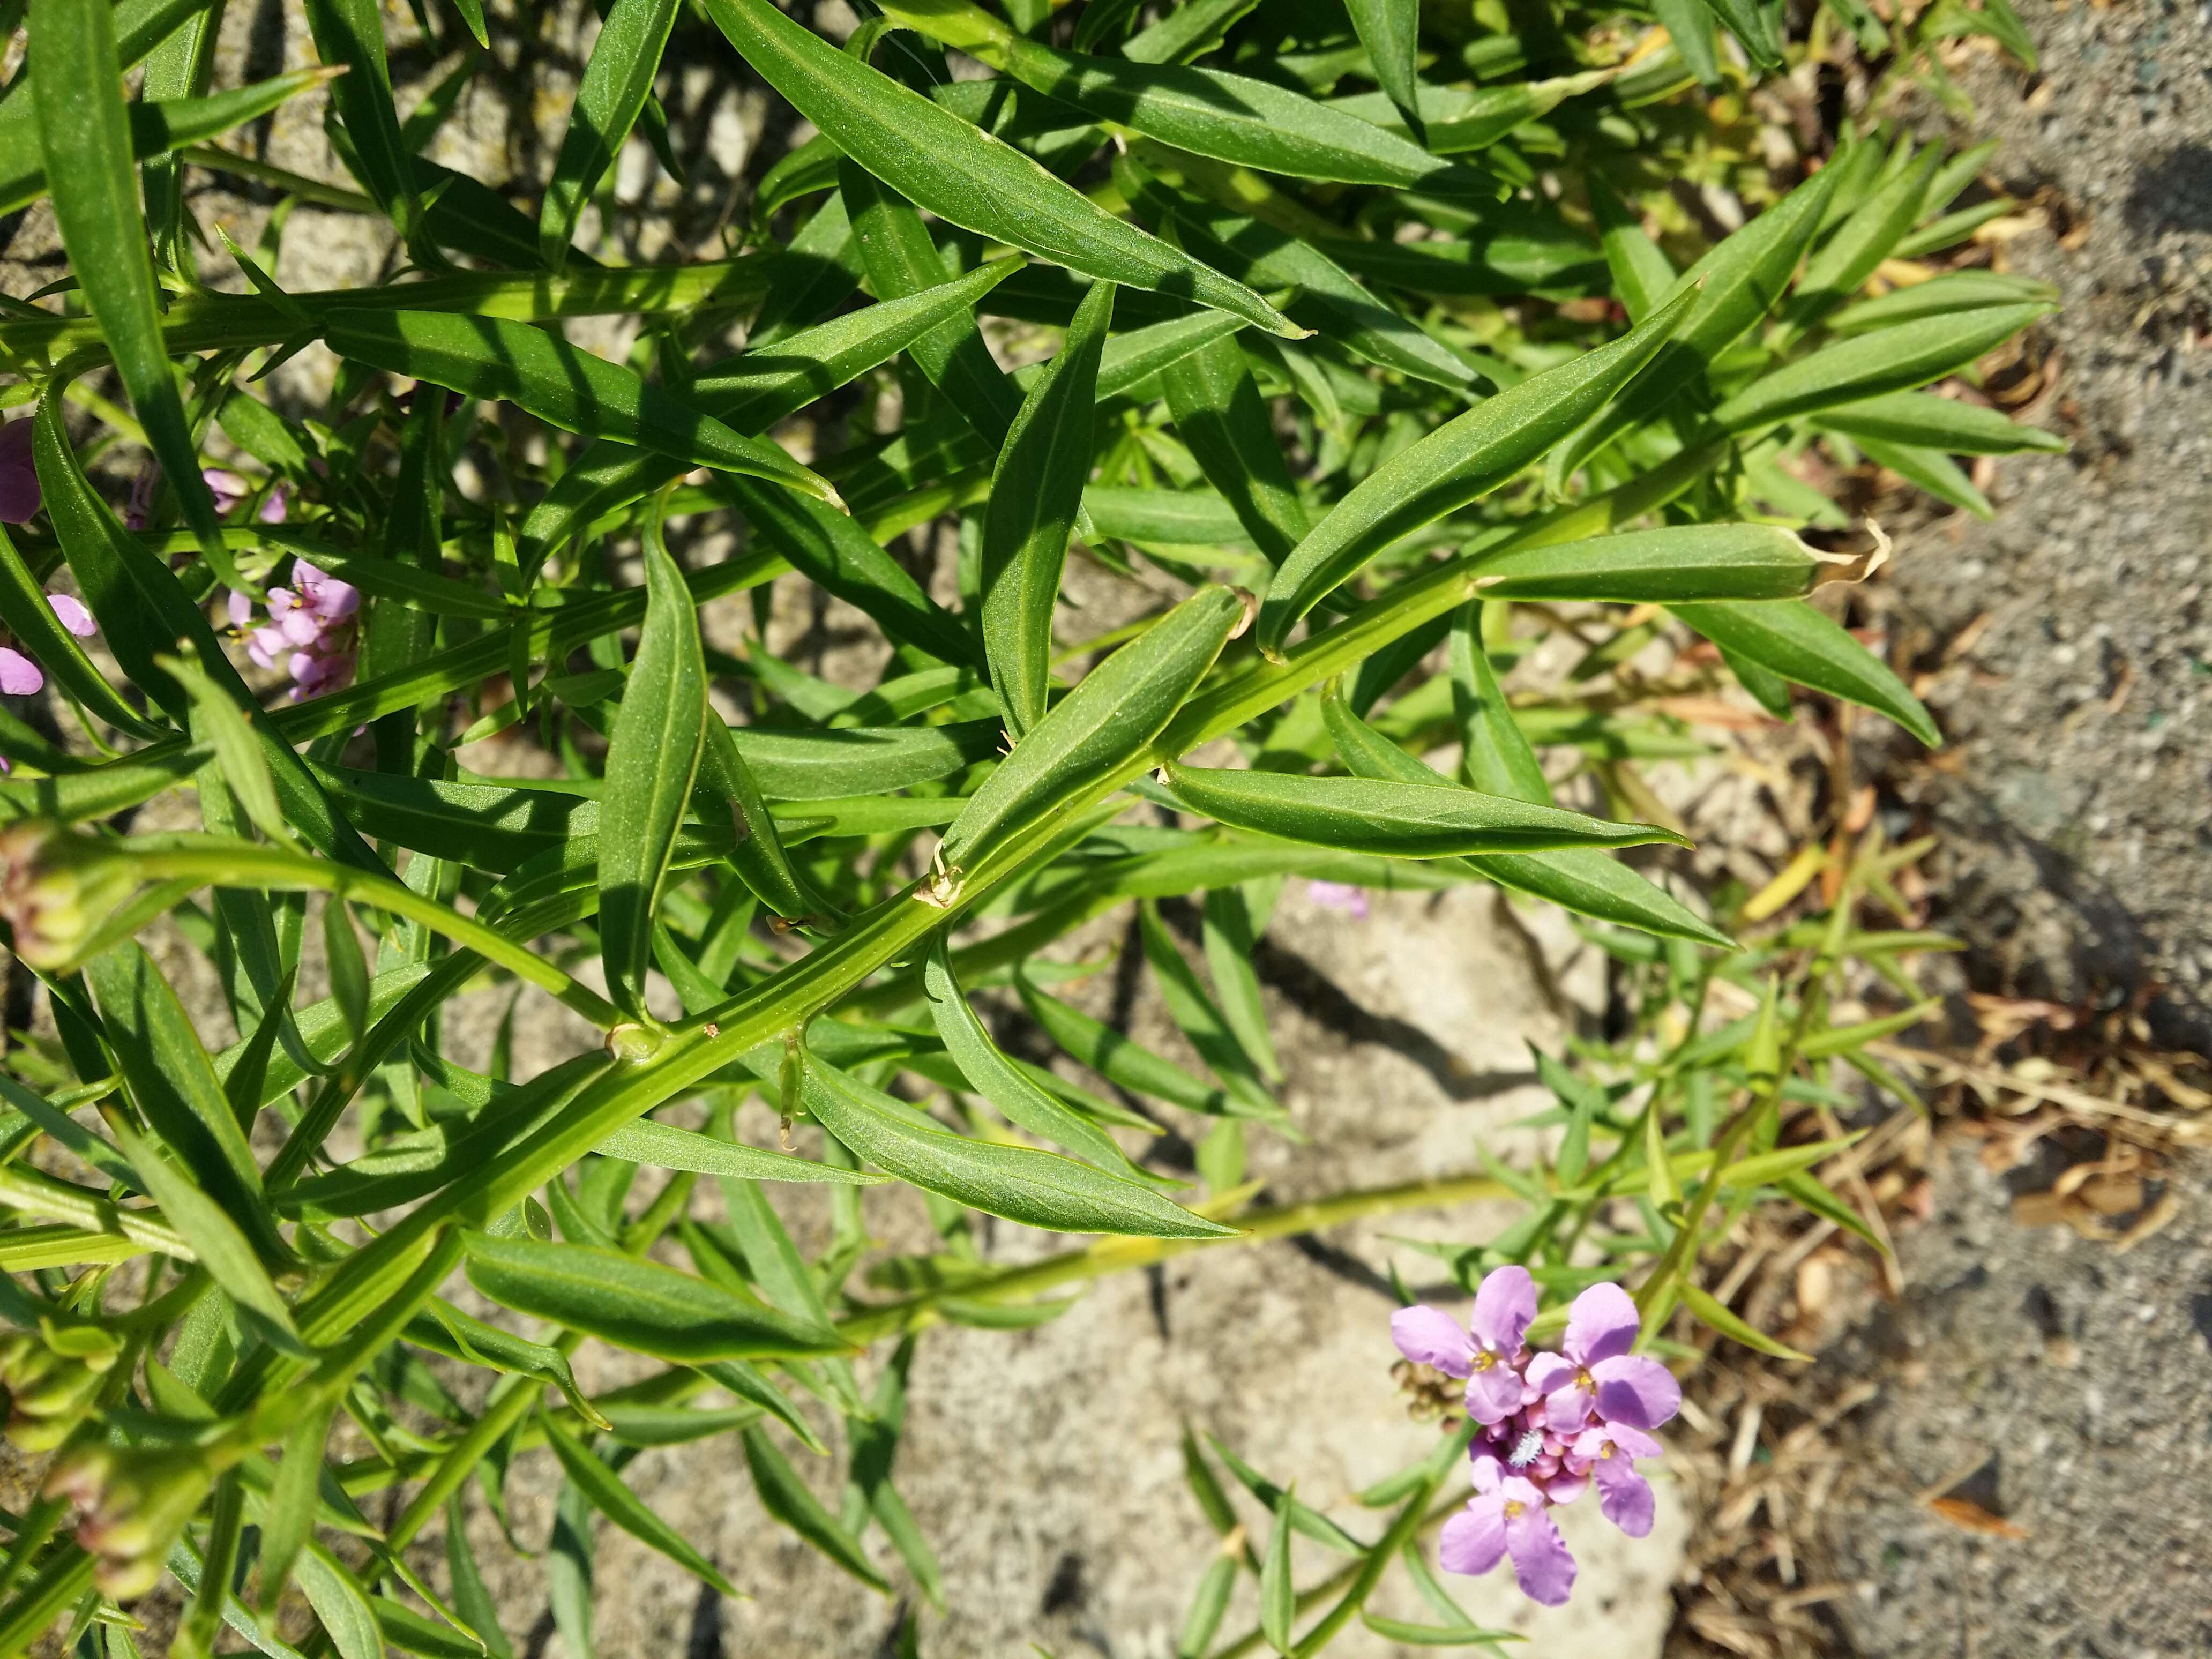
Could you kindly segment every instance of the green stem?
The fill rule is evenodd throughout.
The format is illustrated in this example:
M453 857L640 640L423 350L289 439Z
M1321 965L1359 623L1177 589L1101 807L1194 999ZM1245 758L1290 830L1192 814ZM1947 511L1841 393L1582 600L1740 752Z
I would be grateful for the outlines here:
M357 900L421 924L546 991L566 1006L604 1030L625 1023L623 1012L549 962L481 922L417 894L396 879L250 842L214 837L178 836L161 848L126 842L120 849L149 878L194 878L218 886L286 891L320 891L343 900Z
M838 1331L860 1344L908 1330L931 1316L936 1304L950 1296L966 1301L1007 1301L1030 1298L1060 1286L1089 1281L1115 1273L1150 1267L1197 1249L1256 1243L1307 1234L1354 1220L1413 1208L1437 1207L1510 1195L1504 1184L1487 1176L1468 1176L1340 1194L1327 1199L1249 1212L1235 1219L1243 1231L1227 1238L1164 1239L1116 1237L862 1312L838 1322Z

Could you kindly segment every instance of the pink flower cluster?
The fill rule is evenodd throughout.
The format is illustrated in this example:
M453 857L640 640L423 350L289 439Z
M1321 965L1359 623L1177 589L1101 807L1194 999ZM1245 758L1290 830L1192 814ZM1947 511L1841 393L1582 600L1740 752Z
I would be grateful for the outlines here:
M1488 1273L1478 1286L1468 1331L1439 1310L1419 1305L1393 1316L1392 1337L1406 1358L1465 1381L1467 1413L1480 1427L1470 1448L1475 1496L1442 1530L1438 1560L1448 1571L1486 1574L1510 1555L1520 1589L1544 1606L1565 1603L1576 1577L1576 1562L1547 1511L1596 1486L1601 1514L1632 1537L1648 1534L1653 1522L1653 1492L1632 1462L1662 1450L1649 1432L1674 1417L1681 1401L1679 1383L1656 1360L1631 1353L1641 1325L1633 1301L1616 1285L1603 1282L1584 1290L1571 1305L1561 1352L1530 1351L1524 1339L1539 1310L1534 1282L1526 1269L1515 1265Z
M249 657L262 668L283 666L294 680L294 700L340 689L353 674L360 597L356 586L327 574L301 558L293 563L294 587L269 589L267 623L253 626L253 605L249 596L234 590L228 596L228 614L234 627L246 641Z

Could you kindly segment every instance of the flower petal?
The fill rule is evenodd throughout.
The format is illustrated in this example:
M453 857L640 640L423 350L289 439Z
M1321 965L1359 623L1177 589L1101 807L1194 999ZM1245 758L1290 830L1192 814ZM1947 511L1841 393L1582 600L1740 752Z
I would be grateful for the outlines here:
M1578 1295L1571 1305L1563 1348L1567 1356L1583 1367L1592 1367L1602 1360L1629 1352L1640 1330L1640 1317L1631 1297L1616 1284L1607 1282L1591 1285Z
M1506 1542L1512 1559L1516 1577L1523 1592L1541 1605L1555 1607L1566 1603L1577 1576L1576 1564L1556 1526L1541 1507L1528 1508L1506 1523Z
M1601 1512L1630 1537L1642 1538L1651 1531L1655 1510L1654 1496L1649 1483L1636 1472L1626 1456L1619 1454L1597 1462L1591 1472L1598 1491Z
M98 630L92 615L82 601L71 595L49 592L47 596L52 609L66 630L79 638L90 637Z
M1528 1383L1540 1395L1548 1395L1571 1385L1578 1374L1578 1368L1558 1354L1547 1351L1537 1353L1528 1364L1525 1374Z
M1466 1331L1451 1316L1438 1310L1424 1304L1399 1310L1391 1317L1391 1333L1395 1344L1407 1358L1434 1368L1455 1377L1467 1377L1472 1368L1472 1343Z
M1601 1416L1634 1429L1652 1429L1669 1420L1680 1409L1680 1386L1663 1365L1645 1356L1623 1356L1607 1359L1592 1367L1592 1375L1597 1384L1596 1409Z
M1476 1577L1493 1570L1504 1555L1507 1545L1507 1524L1504 1518L1503 1500L1493 1496L1473 1499L1465 1509L1445 1522L1439 1539L1438 1562L1445 1571Z
M45 677L36 663L23 654L9 647L0 647L0 693L13 696L27 696L39 691L45 685Z
M1580 1430L1589 1419L1592 1404L1592 1394L1576 1385L1571 1384L1547 1395L1542 1407L1545 1421L1549 1429L1563 1435L1572 1435Z
M1502 1422L1519 1410L1522 1403L1522 1383L1520 1375L1509 1365L1494 1363L1484 1368L1462 1370L1468 1378L1466 1401L1468 1414L1477 1422L1490 1426Z
M1481 1344L1509 1359L1517 1353L1537 1313L1537 1297L1532 1278L1526 1268L1516 1265L1498 1268L1485 1277L1478 1286L1470 1322L1474 1335Z

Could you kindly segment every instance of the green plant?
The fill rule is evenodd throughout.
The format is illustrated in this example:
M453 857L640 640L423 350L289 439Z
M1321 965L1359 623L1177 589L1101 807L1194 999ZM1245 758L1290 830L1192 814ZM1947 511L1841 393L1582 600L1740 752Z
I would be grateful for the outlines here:
M1679 50L1632 15L1562 9L1542 40L1477 15L1427 28L1402 0L1304 9L1201 0L1158 16L1097 0L1074 21L928 0L873 9L842 50L758 0L703 0L713 28L819 132L751 179L750 228L723 261L609 268L574 244L633 128L672 160L652 83L678 18L673 0L613 0L537 219L418 154L476 61L400 119L374 8L307 0L324 73L208 93L215 9L181 0L32 0L30 79L0 102L0 170L15 206L50 193L71 276L0 319L0 353L40 503L0 553L0 617L80 732L0 710L8 939L52 1017L0 1079L11 1434L55 1459L0 1568L0 1656L63 1621L129 1651L122 1602L172 1573L191 1594L175 1650L210 1651L225 1626L265 1651L289 1582L340 1655L504 1648L458 1527L444 1598L405 1555L475 1472L549 1449L568 1494L720 1587L721 1573L622 1485L623 1449L737 1430L767 1510L866 1584L884 1583L859 1535L874 1525L933 1597L936 1565L890 1481L906 1346L864 1390L852 1361L932 1322L1014 1325L1052 1316L1052 1289L1165 1255L1486 1191L1528 1200L1522 1225L1450 1256L1455 1272L1529 1261L1549 1292L1631 1277L1655 1351L1675 1302L1726 1335L1768 1345L1697 1284L1698 1244L1770 1188L1851 1225L1808 1171L1838 1141L1781 1141L1799 1059L1860 1054L1821 1012L1831 973L1930 942L1859 936L1850 902L1741 953L1725 927L1610 853L1681 838L1647 817L1637 764L1704 751L1628 663L1674 618L1778 715L1801 685L1937 735L1905 684L1805 596L1869 566L1794 533L1836 513L1790 469L1809 447L1871 457L1958 499L1954 455L2043 444L1990 411L1927 393L2050 309L2046 291L1984 272L1871 294L1886 258L1940 248L1973 165L1865 136L1783 188L1722 157L1760 213L1680 272L1629 201L1716 161L1691 83L1721 78L1705 12L1661 5ZM1553 1074L1565 1133L1553 1168L1254 1212L1244 1137L1289 1127L1249 948L1289 875L1377 888L1488 882L1580 912L1651 987L1637 1039ZM292 295L235 245L236 292L204 285L180 167L224 171L391 222L410 264L375 288ZM817 678L753 635L740 656L707 648L698 609L795 573L872 621L884 666L866 690ZM1151 973L1207 1075L1143 1049L1054 995L1052 945L1133 903ZM605 1040L520 1084L447 1053L441 1010L487 981L556 1000ZM1008 984L1054 1045L1133 1097L1203 1121L1198 1191L1128 1153L1154 1119L1002 1053L967 997ZM293 178L207 141L321 84L357 193ZM1324 1646L1420 1529L1458 1444L1380 1494L1400 1510L1298 1652ZM239 1039L215 1048L136 937L163 919L213 967ZM861 1189L890 1179L927 1194L942 1249L869 1263ZM969 1238L969 1211L1107 1240L1031 1268L992 1270ZM1091 636L1060 599L1069 549L1138 583L1135 621ZM832 1515L787 1460L825 1449L794 1388L844 1419L859 1505ZM1537 623L1588 647L1564 685L1515 702L1499 687ZM821 1185L833 1242L811 1262L792 1247L762 1182ZM315 411L264 400L259 377L315 342L340 363ZM646 1382L586 1398L568 1357L595 1339L664 1363ZM533 726L556 777L471 775L459 751ZM952 581L921 581L886 545L950 520L961 532ZM125 527L86 468L139 448L144 528ZM623 363L569 344L563 319L638 318ZM777 1108L799 1152L744 1145L734 1108L757 1095ZM1287 1551L1261 1572L1267 1639L1290 1645ZM1599 779L1607 812L1561 808L1547 753ZM128 815L170 795L195 804L199 831L133 833ZM1206 1652L1239 1567L1212 1571L1185 1648ZM1765 988L1759 1015L1703 1030L1713 985ZM456 1273L536 1335L475 1320L442 1294ZM1004 373L977 315L1054 353ZM455 1405L440 1365L501 1374L481 1412ZM1200 893L1202 973L1158 907ZM1781 50L1763 10L1717 8L1760 59ZM60 580L83 596L106 659L41 592ZM342 1413L372 1450L330 1471L325 1448ZM718 524L744 526L741 551L685 562ZM816 441L805 465L769 435L803 415ZM356 1503L396 1486L409 1496L385 1529ZM694 1215L699 1178L720 1184L725 1221ZM708 700L716 680L748 704L733 726ZM1000 73L954 79L947 47ZM1246 764L1191 763L1230 738ZM580 1642L589 1601L556 1598Z

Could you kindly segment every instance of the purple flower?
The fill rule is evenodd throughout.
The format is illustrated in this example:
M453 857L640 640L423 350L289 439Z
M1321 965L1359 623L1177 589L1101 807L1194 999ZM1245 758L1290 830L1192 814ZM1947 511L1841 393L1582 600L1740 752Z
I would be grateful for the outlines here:
M1672 1418L1680 1405L1680 1386L1658 1362L1631 1353L1640 1322L1632 1300L1617 1285L1601 1283L1584 1290L1571 1306L1563 1353L1528 1351L1524 1340L1538 1313L1534 1285L1527 1269L1513 1265L1487 1274L1478 1285L1468 1333L1442 1311L1424 1306L1401 1310L1392 1316L1392 1338L1407 1358L1468 1381L1467 1413L1482 1428L1469 1447L1477 1497L1444 1527L1438 1559L1448 1571L1485 1574L1510 1555L1522 1589L1547 1607L1567 1601L1577 1567L1547 1510L1574 1501L1595 1484L1602 1514L1632 1537L1645 1536L1653 1524L1653 1493L1633 1464L1663 1449L1646 1431Z
M1562 1606L1568 1599L1577 1575L1577 1564L1547 1510L1550 1501L1532 1480L1510 1472L1494 1457L1483 1455L1474 1459L1473 1480L1477 1493L1462 1511L1445 1522L1439 1541L1439 1562L1448 1571L1473 1576L1488 1573L1510 1553L1518 1586L1532 1599L1545 1606Z
M1405 1357L1467 1382L1467 1410L1474 1421L1486 1425L1498 1424L1522 1407L1524 1392L1520 1367L1523 1339L1538 1310L1534 1285L1526 1268L1513 1265L1487 1274L1479 1285L1470 1318L1471 1334L1441 1310L1422 1305L1401 1310L1392 1316L1392 1336Z
M1342 912L1358 921L1365 921L1370 912L1367 893L1358 886L1323 880L1310 880L1307 887L1307 896L1317 907Z
M38 692L45 684L44 672L32 659L10 647L0 647L0 695L27 696ZM49 592L46 597L58 619L67 631L79 637L89 637L96 632L95 622L87 607L72 595Z
M227 517L241 502L254 494L254 483L239 474L222 468L204 468L202 477L210 491L217 517ZM259 522L278 524L286 520L288 498L284 484L278 483L270 492L256 515Z
M43 500L32 456L33 422L26 418L0 426L0 521L13 524L27 523L40 509Z
M1527 1380L1545 1399L1546 1425L1564 1434L1579 1431L1592 1416L1647 1431L1673 1418L1680 1403L1680 1385L1658 1361L1629 1353L1640 1329L1640 1317L1632 1299L1617 1284L1600 1283L1583 1291L1571 1306L1562 1354L1540 1353L1528 1365Z
M245 640L249 658L264 670L281 667L294 680L294 700L341 688L352 677L360 596L356 588L302 560L294 561L294 588L273 587L268 591L267 625L253 627L253 605L248 595L234 591L228 596L227 612L234 629Z
M1633 1469L1634 1458L1659 1455L1664 1448L1656 1439L1623 1423L1594 1425L1577 1436L1568 1451L1566 1468L1583 1469L1598 1490L1601 1512L1629 1536L1641 1538L1649 1534L1654 1520L1654 1497L1649 1483Z

